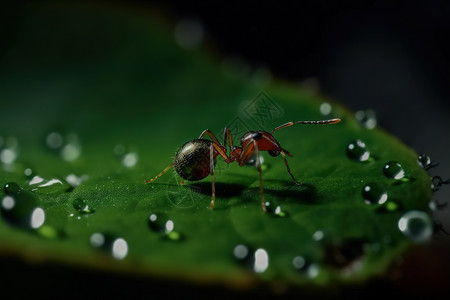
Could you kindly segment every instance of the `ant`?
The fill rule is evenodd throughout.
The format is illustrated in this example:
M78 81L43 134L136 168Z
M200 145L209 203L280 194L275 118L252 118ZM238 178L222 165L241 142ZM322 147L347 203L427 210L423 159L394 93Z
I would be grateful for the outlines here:
M178 174L184 179L181 184L182 186L186 181L198 181L210 175L212 179L212 196L210 208L214 208L215 198L214 167L215 167L217 156L221 156L228 164L235 161L239 163L239 166L243 166L255 155L259 176L261 205L264 212L267 211L263 193L261 166L259 155L259 151L268 151L269 155L274 157L281 154L283 158L288 172L294 181L296 185L301 185L292 174L286 159L286 155L292 157L291 153L281 147L278 141L271 135L276 131L297 124L316 124L320 125L337 123L342 120L336 118L327 120L315 121L303 121L289 122L279 126L274 129L269 133L261 130L257 131L249 131L242 136L240 142L241 146L235 146L230 131L228 127L224 128L223 143L221 144L212 132L207 129L203 131L198 139L191 140L185 143L178 151L173 162L159 174L152 179L145 181L146 184L154 181L160 177L165 173L173 166ZM230 149L229 156L227 153L227 141ZM205 134L209 136L211 140L204 139Z

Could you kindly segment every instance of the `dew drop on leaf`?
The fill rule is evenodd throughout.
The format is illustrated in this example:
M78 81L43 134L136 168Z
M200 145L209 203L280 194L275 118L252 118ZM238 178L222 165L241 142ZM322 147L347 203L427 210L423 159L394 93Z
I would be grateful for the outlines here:
M369 160L370 156L370 153L365 143L358 139L358 140L352 142L348 144L346 151L348 157L353 160L363 162Z
M428 242L431 238L433 233L433 223L429 215L425 212L416 210L411 211L407 212L399 219L398 223L398 227L401 232L416 243L424 243Z
M119 260L123 259L127 256L128 252L128 244L125 239L116 236L112 234L96 232L96 233L92 234L90 238L90 244L94 247L110 253L112 257Z
M391 161L387 163L386 163L384 167L383 168L383 172L386 177L392 178L397 180L405 178L405 173L403 168L400 163L399 163L395 161Z
M76 198L72 203L74 208L81 214L90 214L94 212L95 210L91 207L90 207L88 203L85 199L81 198Z
M388 198L388 195L385 188L382 184L378 183L369 183L363 187L362 194L363 197L366 204L372 205L377 204L382 204L386 202Z
M3 220L10 225L26 229L36 229L42 226L45 221L45 211L38 205L38 201L32 193L24 192L19 192L20 190L17 184L7 183L4 188L6 195L1 201L1 212Z
M19 193L20 192L20 188L18 184L14 182L9 182L5 184L3 189L6 195L14 195Z

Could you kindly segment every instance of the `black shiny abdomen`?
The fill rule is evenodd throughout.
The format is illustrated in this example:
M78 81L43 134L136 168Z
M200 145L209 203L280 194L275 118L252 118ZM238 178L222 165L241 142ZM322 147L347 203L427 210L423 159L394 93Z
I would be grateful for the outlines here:
M174 167L177 173L184 179L190 181L197 181L202 179L206 177L210 174L210 148L213 142L209 140L201 139L195 139L185 143L177 152L175 158ZM216 155L214 155L214 166L216 162Z

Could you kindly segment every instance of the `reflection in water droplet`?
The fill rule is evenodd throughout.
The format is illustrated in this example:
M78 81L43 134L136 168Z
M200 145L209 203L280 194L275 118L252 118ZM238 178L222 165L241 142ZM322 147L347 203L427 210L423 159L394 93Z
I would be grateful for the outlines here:
M91 235L90 239L90 243L93 247L101 249L110 253L112 257L119 260L123 259L127 256L128 252L128 244L125 239L106 233L100 233L98 232Z
M162 213L154 213L149 215L148 222L149 226L152 231L162 234L171 240L180 240L182 236L179 232L174 231L174 227L175 225L173 221L174 220L169 219L168 216Z
M79 213L84 214L89 214L94 212L95 210L89 206L86 200L81 198L76 198L73 202L73 206Z
M37 199L30 193L22 191L18 187L11 183L9 183L7 188L5 184L4 190L8 191L7 195L1 200L1 213L4 221L11 225L27 229L36 229L42 226L45 221L45 212L40 206L39 208Z
M112 249L112 253L113 257L120 260L125 258L127 256L128 252L128 245L126 241L122 238L118 238L113 242Z
M20 188L18 184L14 182L9 182L5 184L3 189L6 195L14 195L20 192Z
M365 143L360 140L356 140L356 141L350 143L347 147L346 152L348 157L353 160L362 162L365 161L369 160L370 156L370 152L369 152Z
M383 167L383 171L384 175L390 178L393 178L397 180L401 179L405 177L405 173L402 167L399 162L394 161L390 161Z
M312 263L307 259L302 256L297 256L292 260L292 264L295 269L310 278L316 278L319 273L319 269L317 264Z
M377 123L376 115L374 111L369 109L365 110L360 110L355 113L355 117L358 122L359 122L361 126L367 129L373 129L376 127Z
M370 183L363 187L362 195L365 201L365 203L370 205L377 204L382 204L386 202L388 198L388 195L385 188L382 184L378 183Z
M204 30L202 24L198 20L190 19L186 19L178 22L175 29L175 39L177 44L181 47L185 49L192 49L198 47L202 43L204 35Z
M332 107L329 102L325 102L321 104L319 108L321 114L325 116L327 116L331 114L332 110Z
M257 273L261 273L265 272L269 265L269 256L266 250L262 248L260 248L255 251L254 256L255 261L253 270Z
M424 243L429 242L432 236L433 232L433 223L430 217L427 213L420 211L414 210L405 213L398 221L398 227L401 232L416 243Z

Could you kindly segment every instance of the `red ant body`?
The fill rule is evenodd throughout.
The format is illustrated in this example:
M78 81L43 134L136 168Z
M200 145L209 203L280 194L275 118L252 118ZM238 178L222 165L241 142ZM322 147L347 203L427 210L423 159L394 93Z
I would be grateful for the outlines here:
M233 142L231 134L227 127L224 131L223 142L221 145L213 133L207 129L203 131L199 138L189 141L182 146L178 151L173 162L159 174L155 178L145 181L145 183L152 182L159 178L173 166L178 174L185 180L190 181L197 181L211 175L212 179L212 198L210 207L214 208L215 198L214 169L217 157L219 155L224 159L226 163L238 162L240 166L244 166L252 157L255 153L256 159L256 163L259 174L261 203L263 211L266 211L265 203L263 193L261 166L259 158L259 151L268 151L269 155L274 156L282 155L289 174L297 185L301 185L295 179L290 170L288 163L286 159L286 155L293 157L289 152L281 147L278 141L271 135L277 130L291 126L295 124L334 124L340 122L340 119L329 119L331 120L313 121L305 121L289 122L277 127L269 133L265 131L250 131L244 134L240 141L241 146L235 146ZM210 140L203 139L206 134L212 139ZM227 153L227 141L230 149L229 156Z

